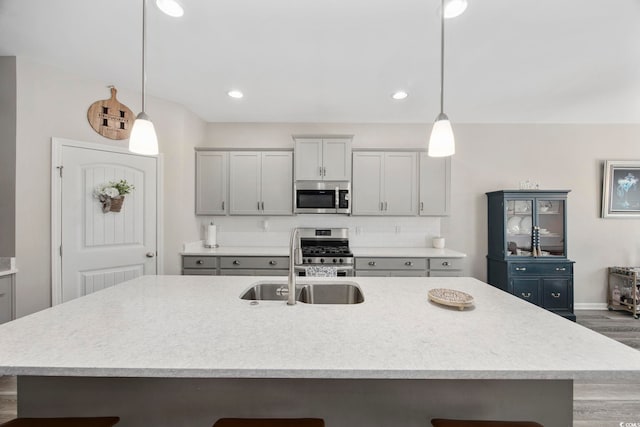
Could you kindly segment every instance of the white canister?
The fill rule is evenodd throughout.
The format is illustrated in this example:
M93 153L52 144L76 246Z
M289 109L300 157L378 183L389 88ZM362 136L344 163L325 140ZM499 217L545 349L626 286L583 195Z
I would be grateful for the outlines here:
M443 237L434 237L432 240L432 246L435 248L439 249L443 249L445 246L445 238Z

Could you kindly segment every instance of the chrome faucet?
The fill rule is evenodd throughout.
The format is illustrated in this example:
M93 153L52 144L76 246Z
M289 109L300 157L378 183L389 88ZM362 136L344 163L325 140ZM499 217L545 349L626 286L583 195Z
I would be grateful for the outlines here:
M301 262L301 249L299 243L299 228L295 228L291 230L289 253L289 264L288 287L288 296L287 305L295 305L296 303L295 293L296 289L296 281L295 264Z

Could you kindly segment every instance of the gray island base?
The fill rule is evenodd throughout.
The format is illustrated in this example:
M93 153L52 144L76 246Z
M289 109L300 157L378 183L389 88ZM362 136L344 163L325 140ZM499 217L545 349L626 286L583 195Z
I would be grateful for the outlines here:
M20 416L119 415L122 427L210 426L218 417L323 417L329 426L427 426L432 417L532 420L549 427L569 427L572 423L572 384L574 379L640 381L640 356L639 352L472 278L348 278L359 283L365 298L364 303L351 305L298 304L288 307L284 301L260 301L258 305L238 298L253 282L286 278L219 276L145 276L0 326L0 374L18 375ZM429 289L450 287L473 295L474 307L463 311L435 304L427 299ZM331 279L303 279L300 283L325 281Z

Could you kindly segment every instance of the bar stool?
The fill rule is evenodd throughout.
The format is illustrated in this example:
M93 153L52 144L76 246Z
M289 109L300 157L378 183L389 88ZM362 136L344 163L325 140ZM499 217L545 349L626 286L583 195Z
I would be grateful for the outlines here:
M0 427L112 427L120 421L120 417L69 417L65 418L17 418L2 424L0 424Z
M212 427L324 427L324 420L315 418L291 418L285 419L267 418L220 418Z
M524 421L495 421L473 420L436 419L432 419L431 423L433 427L543 427L542 425L536 422Z

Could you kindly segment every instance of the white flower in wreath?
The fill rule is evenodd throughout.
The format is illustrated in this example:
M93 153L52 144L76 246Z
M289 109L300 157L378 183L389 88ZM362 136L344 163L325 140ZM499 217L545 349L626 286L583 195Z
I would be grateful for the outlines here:
M113 198L118 197L120 194L118 190L116 188L112 187L106 187L108 188L104 188L103 193L106 196Z

